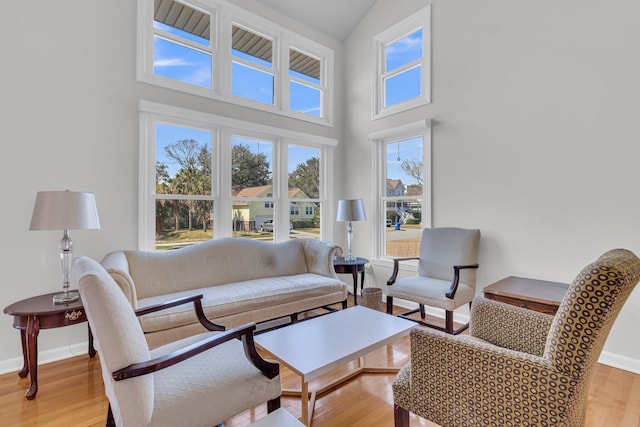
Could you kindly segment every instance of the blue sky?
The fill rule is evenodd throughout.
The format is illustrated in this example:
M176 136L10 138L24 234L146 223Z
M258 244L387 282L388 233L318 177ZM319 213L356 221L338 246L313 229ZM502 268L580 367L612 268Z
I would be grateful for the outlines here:
M162 76L211 89L212 81L212 59L209 54L156 36L154 52L154 73ZM268 104L273 104L274 92L273 76L268 70L273 68L269 62L253 57L234 50L232 55L245 61L234 61L232 94ZM422 30L418 30L386 46L386 72L392 71L422 57ZM157 160L168 164L173 175L176 171L166 158L163 147L182 139L194 139L202 143L211 144L211 132L204 130L159 124L156 128ZM303 84L304 81L320 83L315 79L290 70L291 75L303 81L290 83L291 99L290 109L319 117L321 92L312 86ZM389 106L420 94L420 67L413 67L387 80L385 84L387 93L385 105ZM407 158L422 159L422 151L417 149L417 138L391 144L388 148L387 169L387 178L399 178L407 185L415 182L400 169L401 161ZM289 151L289 172L312 156L319 156L318 150L301 147L291 147ZM155 27L203 46L209 46L209 40L156 22ZM271 144L251 139L237 139L245 145L249 145L253 153L264 152L271 165L272 159L272 151ZM267 69L267 71L249 65L257 64ZM397 160L397 152L398 144L400 149L400 161Z

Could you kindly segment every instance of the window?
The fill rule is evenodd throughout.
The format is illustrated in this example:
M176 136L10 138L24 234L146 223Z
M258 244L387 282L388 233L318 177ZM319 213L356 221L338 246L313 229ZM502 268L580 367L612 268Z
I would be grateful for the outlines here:
M321 213L324 203L322 197L321 163L322 155L320 149L290 144L288 148L288 199L291 207L290 212L292 222L296 231L295 237L307 237L320 238Z
M211 15L195 8L170 0L155 0L156 8L153 19L153 74L162 77L205 88L211 88L214 51L211 41Z
M323 93L325 92L321 74L322 68L321 60L310 55L293 48L289 48L289 84L290 102L289 107L291 110L310 115L320 117L323 115L322 106Z
M198 241L213 238L212 222L214 205L212 195L212 132L209 130L183 126L157 121L155 125L155 192L156 196L155 207L155 245L157 249L171 249Z
M273 41L263 36L234 24L232 28L232 95L237 96L272 105L274 104L274 80L273 57Z
M377 258L418 256L422 229L431 225L430 156L430 120L405 125L372 134L368 137L376 144L375 155L374 182L378 183L375 196L378 202L374 209L373 222L375 230L374 235L374 250Z
M215 3L177 0L139 0L138 25L138 54L137 77L139 81L193 94L325 125L332 126L332 108L333 50L303 37L224 0Z
M376 53L374 99L374 108L373 115L374 119L428 104L430 100L430 5L428 7L388 29L374 38L374 48Z
M333 149L338 143L332 139L144 101L140 101L140 124L141 128L140 153L140 250L171 249L213 238L228 236L276 241L303 236L317 238L332 234L332 221L323 221L320 213L328 208L324 189L332 186L330 167L333 163Z

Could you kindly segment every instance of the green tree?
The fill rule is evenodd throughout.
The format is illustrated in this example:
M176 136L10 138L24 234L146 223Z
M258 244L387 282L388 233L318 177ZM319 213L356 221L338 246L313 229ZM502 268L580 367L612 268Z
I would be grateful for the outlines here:
M289 174L289 188L298 188L304 192L309 198L319 198L319 157L310 157L305 163L301 163L297 165L296 169Z
M249 147L241 144L237 144L232 146L232 187L234 191L238 191L244 188L267 185L272 183L270 167L269 163L265 154L261 153L256 154L252 152Z

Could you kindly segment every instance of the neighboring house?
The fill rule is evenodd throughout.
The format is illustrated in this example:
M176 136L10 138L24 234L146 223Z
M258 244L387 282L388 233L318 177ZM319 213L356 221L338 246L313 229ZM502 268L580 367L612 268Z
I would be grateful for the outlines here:
M274 217L274 205L273 200L256 200L244 202L236 199L233 203L234 230L242 230L249 231L255 229L259 229L261 224L265 221ZM294 221L313 220L315 214L316 204L312 202L290 202L290 221ZM270 198L273 194L273 187L270 185L245 188L234 194L234 198ZM297 188L288 189L288 199L307 199L308 197L303 191Z
M405 189L404 185L400 179L387 179L387 197L399 196L403 196L405 191Z

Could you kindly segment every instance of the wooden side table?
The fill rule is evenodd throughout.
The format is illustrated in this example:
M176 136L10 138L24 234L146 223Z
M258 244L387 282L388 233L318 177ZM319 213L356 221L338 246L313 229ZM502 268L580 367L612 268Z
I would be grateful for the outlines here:
M491 299L513 305L553 315L556 313L569 285L565 283L554 282L513 276L509 276L499 281L485 287L483 290L485 298Z
M353 284L354 304L358 306L357 299L357 291L358 273L361 273L361 292L364 287L365 270L365 266L368 261L368 259L358 257L353 261L348 261L343 257L335 257L333 263L335 272L339 274L351 274L353 278Z
M25 394L26 398L30 400L35 398L38 390L37 371L37 362L38 354L37 340L40 329L47 329L67 326L85 322L87 318L81 300L68 304L53 304L53 298L59 292L37 296L22 300L8 306L4 309L4 313L14 316L13 327L20 330L23 356L23 367L17 374L22 378L30 374L31 383ZM93 336L90 328L88 328L88 353L90 357L94 357L96 353L93 343Z

